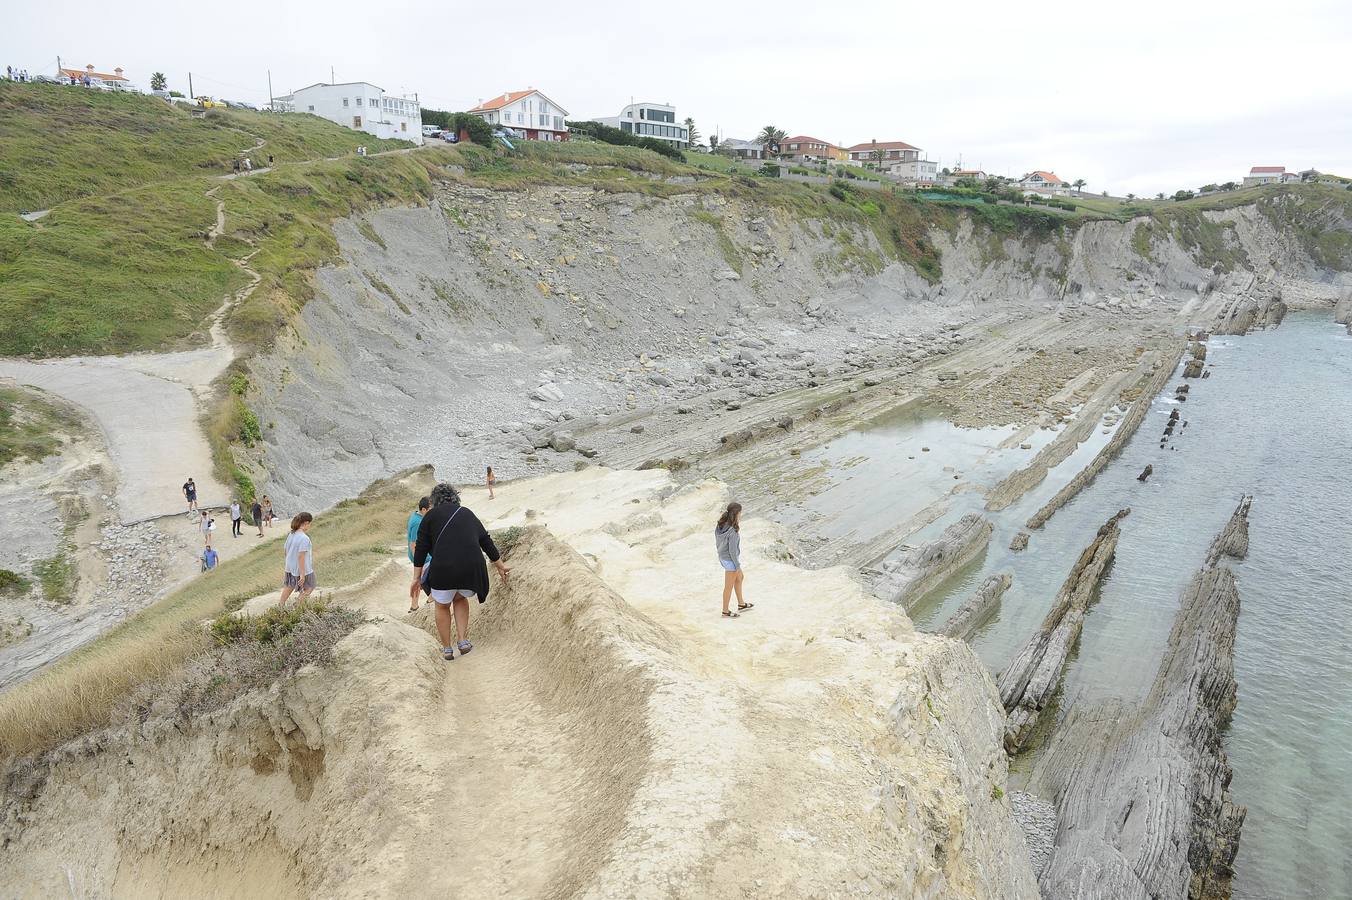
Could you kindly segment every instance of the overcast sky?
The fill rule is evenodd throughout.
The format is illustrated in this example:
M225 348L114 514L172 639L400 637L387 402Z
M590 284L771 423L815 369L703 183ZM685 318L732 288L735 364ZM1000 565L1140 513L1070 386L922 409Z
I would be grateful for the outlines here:
M1272 3L1138 0L1132 4L1040 3L782 3L778 6L701 0L667 3L518 0L510 5L286 0L262 4L121 1L107 4L7 3L0 32L0 64L53 73L57 62L109 70L119 65L144 88L152 71L165 71L171 87L186 91L189 70L198 94L265 103L270 69L276 94L320 80L369 81L395 93L417 92L425 106L457 110L507 90L537 87L579 119L615 114L630 98L672 103L706 134L748 138L767 124L848 145L876 139L909 141L944 166L962 165L1015 176L1037 168L1088 181L1087 190L1145 195L1242 177L1253 164L1312 168L1352 175L1352 1L1300 0Z

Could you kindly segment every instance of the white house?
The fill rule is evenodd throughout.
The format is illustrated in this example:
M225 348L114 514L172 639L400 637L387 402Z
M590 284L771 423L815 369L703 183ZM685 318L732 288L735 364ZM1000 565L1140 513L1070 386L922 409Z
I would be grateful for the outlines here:
M1284 166L1254 166L1243 180L1243 186L1246 187L1269 184L1277 184L1285 181L1286 171Z
M728 155L738 159L762 160L766 158L765 149L763 143L730 138L718 142L718 153Z
M567 111L537 90L530 88L523 91L505 93L488 101L482 101L468 112L478 116L494 126L505 126L512 129L529 140L560 141L568 139L568 130L565 120L568 115Z
M295 91L290 95L274 98L272 105L273 111L310 113L350 128L368 133L380 138L406 140L416 144L423 143L421 112L417 97L388 95L382 88L365 82L335 84L318 83Z
M1035 171L1026 175L1018 182L1020 189L1026 192L1034 192L1042 194L1066 194L1071 186L1053 173L1045 171Z
M594 119L598 123L643 137L652 137L672 144L679 149L686 149L690 145L688 130L677 120L675 108L671 105L648 102L631 104L623 108L618 116Z
M936 183L938 178L938 168L936 162L923 159L915 159L896 162L882 162L883 170L904 182L910 182L922 185L931 185Z

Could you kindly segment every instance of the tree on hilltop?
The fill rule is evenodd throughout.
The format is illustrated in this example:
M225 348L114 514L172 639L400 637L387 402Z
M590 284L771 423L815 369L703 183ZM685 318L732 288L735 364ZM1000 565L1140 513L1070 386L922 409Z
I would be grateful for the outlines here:
M699 143L700 139L700 134L692 117L687 117L683 123L686 128L688 133L687 138L687 146L692 147Z
M156 72L151 75L150 83L151 89L155 91L161 91L166 89L167 85L167 79L163 72Z
M717 135L710 135L708 139L708 144L711 152L717 152L720 142Z
M765 145L766 152L770 152L770 145L781 143L787 136L786 132L774 126L765 126L757 136L756 142Z
M1077 193L1082 195L1083 191L1083 187L1088 183L1085 179L1079 178L1072 183L1072 186L1076 189Z

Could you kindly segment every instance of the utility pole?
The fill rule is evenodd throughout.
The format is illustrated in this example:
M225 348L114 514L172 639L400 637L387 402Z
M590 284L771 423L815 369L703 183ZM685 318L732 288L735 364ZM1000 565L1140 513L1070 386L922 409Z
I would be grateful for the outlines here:
M273 109L273 92L270 74L270 68L267 72L269 99L269 110Z
M58 65L58 69L57 76L59 80L62 75L61 59L59 54L57 58Z
M335 79L334 70L333 66L331 66L331 85L336 83Z
M190 91L189 89L189 99L195 100L196 96L193 87L192 78L192 74L190 71L188 74Z

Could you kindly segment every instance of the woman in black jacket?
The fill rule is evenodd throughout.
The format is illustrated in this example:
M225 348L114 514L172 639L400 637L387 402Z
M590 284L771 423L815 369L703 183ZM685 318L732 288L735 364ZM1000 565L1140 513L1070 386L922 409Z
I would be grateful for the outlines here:
M439 483L430 494L432 508L424 517L418 530L414 553L414 575L409 594L414 600L421 587L424 565L431 556L426 579L435 608L437 630L443 645L443 658L453 660L456 648L464 656L473 648L467 637L469 622L469 598L476 596L481 604L487 600L490 587L484 553L492 562L505 583L509 572L490 536L473 512L461 506L458 491L448 483ZM453 612L458 642L452 647L451 613Z

